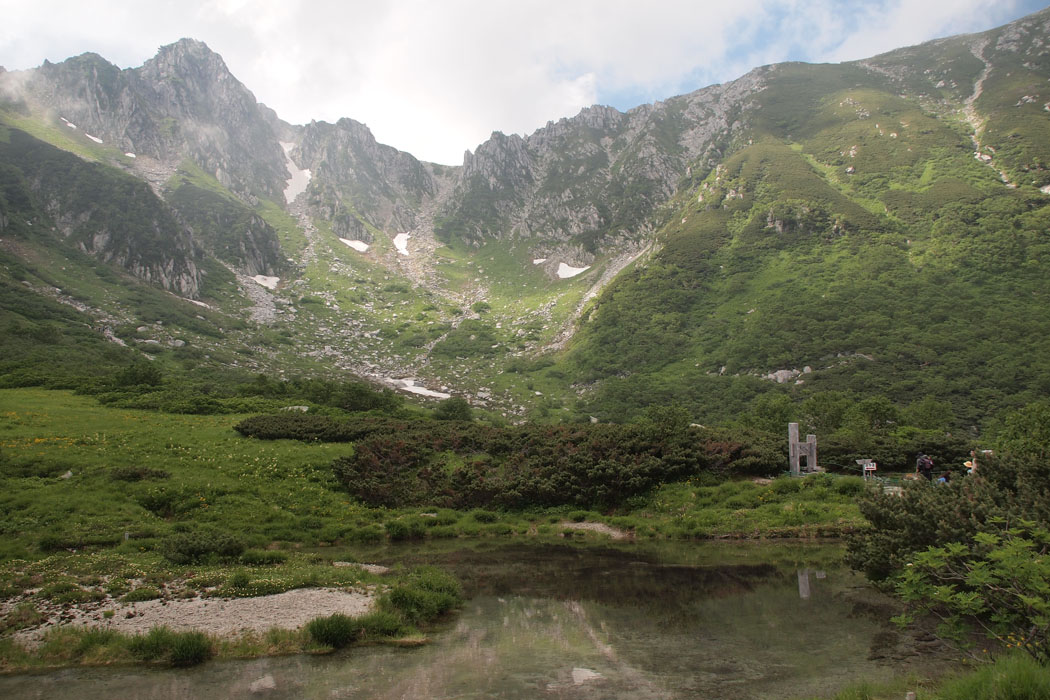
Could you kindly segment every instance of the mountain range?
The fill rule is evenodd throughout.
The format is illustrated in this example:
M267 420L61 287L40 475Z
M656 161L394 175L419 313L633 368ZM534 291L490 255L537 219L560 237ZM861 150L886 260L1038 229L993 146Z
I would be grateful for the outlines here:
M292 126L259 102L206 44L186 38L164 47L140 68L122 69L91 53L25 71L0 71L0 322L5 329L0 384L71 386L144 356L175 373L359 376L429 397L466 396L477 407L508 418L629 420L653 405L679 404L698 421L719 421L810 397L885 398L897 406L928 409L930 423L976 431L999 412L1050 394L1050 169L1050 9L983 33L947 38L845 64L770 64L733 81L624 111L596 105L524 136L495 133L454 167L428 163L375 140L366 126L350 118Z

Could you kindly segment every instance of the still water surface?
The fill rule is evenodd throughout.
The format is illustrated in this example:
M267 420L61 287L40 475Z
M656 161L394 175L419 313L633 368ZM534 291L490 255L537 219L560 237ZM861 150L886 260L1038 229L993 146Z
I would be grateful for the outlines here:
M839 549L779 543L775 545L730 544L588 546L564 544L528 545L442 543L437 545L347 553L358 560L390 564L434 563L459 574L470 598L444 629L432 633L430 644L416 648L358 647L331 655L283 657L231 662L211 662L189 670L129 668L68 670L46 674L0 677L0 698L74 698L82 700L217 698L714 698L732 700L811 697L828 694L858 679L876 680L908 672L920 659L914 655L914 641L895 632L876 594L838 564Z

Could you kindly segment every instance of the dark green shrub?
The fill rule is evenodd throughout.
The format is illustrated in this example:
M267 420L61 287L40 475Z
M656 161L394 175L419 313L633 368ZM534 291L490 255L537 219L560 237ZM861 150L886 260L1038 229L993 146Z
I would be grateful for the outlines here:
M481 509L478 509L471 511L470 516L476 521L482 523L492 523L497 521L499 517L497 513L490 511Z
M306 630L310 637L320 644L336 649L344 647L352 643L357 636L359 628L354 619L342 614L337 613L330 616L316 618L307 623Z
M387 534L391 540L396 540L416 539L424 537L426 533L426 522L421 518L416 517L387 521L384 525Z
M87 590L76 584L69 581L60 581L45 587L38 593L39 597L49 600L57 604L78 604L100 599L104 596L99 592Z
M261 550L246 550L239 558L240 563L249 566L264 566L280 564L287 560L287 555L284 551Z
M355 619L356 624L365 638L370 639L394 638L406 633L405 625L399 616L389 611L378 610Z
M163 378L162 373L158 366L151 362L140 361L126 367L114 377L113 382L115 386L122 387L141 386L156 386L160 384Z
M395 586L387 595L380 599L381 609L398 612L409 624L420 624L428 622L457 606L462 601L462 589L458 580L450 574L432 567L422 567L412 572L405 583Z
M175 634L168 627L161 626L150 629L145 635L135 635L128 640L128 648L131 654L136 658L143 661L149 661L158 659L167 654L171 647Z
M150 479L164 479L170 476L168 472L161 470L140 466L119 466L111 469L109 474L111 479L118 481L135 482Z
M1044 700L1050 697L1050 669L1028 657L1016 653L996 659L993 665L983 666L970 673L946 681L938 691L937 696L940 700Z
M232 535L209 530L199 530L172 534L165 538L160 547L161 555L173 563L180 565L202 563L213 561L227 561L240 555L245 549L244 543Z
M469 403L461 397L457 397L453 396L441 402L434 410L434 416L437 420L460 421L473 421L473 412Z
M137 495L137 501L142 507L161 518L170 519L198 508L200 503L198 494L185 487L161 485L149 488Z
M435 518L432 519L431 530L439 526L451 526L457 524L461 518L460 513L452 510L442 510L437 513Z
M209 659L213 654L211 642L203 632L185 632L175 634L172 639L169 654L169 660L172 666L179 667L186 667L199 664Z
M858 502L861 512L871 526L848 537L845 561L875 582L884 580L903 568L915 552L950 542L969 542L975 533L989 529L988 523L998 518L1011 519L1012 511L1004 494L982 478L965 477L944 485L934 485L924 480L908 484L899 495L873 490L866 493Z
M796 493L800 490L802 483L801 479L790 476L781 476L774 480L770 485L770 490L779 495L786 495Z
M347 532L347 538L353 541L364 543L374 543L383 540L383 530L377 525L373 524L351 530Z
M123 596L121 600L126 603L147 601L157 599L162 597L160 590L152 586L141 586L130 591Z
M82 656L97 647L103 647L119 641L121 637L120 633L113 629L95 628L88 628L82 633L77 642L77 656Z
M286 413L278 415L262 415L249 418L234 426L235 430L246 437L261 439L293 439L305 441L344 442L355 442L374 434L400 434L409 430L409 423L391 418L364 416L341 420L322 415L295 413Z
M43 623L47 620L47 616L37 610L33 604L28 602L23 602L14 607L0 623L0 634L1 634L29 627L33 627Z
M229 577L228 584L231 588L238 589L246 589L251 583L251 576L246 572L240 571L235 572Z
M407 621L412 624L420 624L434 619L441 614L455 606L456 602L451 596L404 585L394 586L384 600L388 601L389 607L398 612Z
M840 494L846 496L857 496L863 493L866 489L867 485L864 479L858 476L849 476L837 479L834 483L834 490Z

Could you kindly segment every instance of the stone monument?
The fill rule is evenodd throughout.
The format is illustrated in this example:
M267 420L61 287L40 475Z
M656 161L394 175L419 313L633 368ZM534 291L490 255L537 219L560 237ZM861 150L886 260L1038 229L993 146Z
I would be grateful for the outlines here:
M799 476L804 473L811 473L819 471L817 464L816 436L812 434L806 435L806 442L799 442L799 423L789 423L789 452L790 472L792 476ZM802 465L802 458L805 458L805 466Z

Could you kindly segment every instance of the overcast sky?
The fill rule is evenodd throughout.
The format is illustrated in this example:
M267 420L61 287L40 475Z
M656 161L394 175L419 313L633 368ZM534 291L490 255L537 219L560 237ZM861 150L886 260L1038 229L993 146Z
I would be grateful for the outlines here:
M426 160L455 165L495 130L523 135L592 104L608 104L622 110L736 78L756 66L789 60L820 62L852 60L947 35L987 30L1043 8L1048 0L647 0L190 0L0 0L0 64L11 70L29 68L92 50L123 68L140 66L162 46L185 36L201 40L223 57L233 74L286 121L295 123L351 117L368 125L377 139Z

